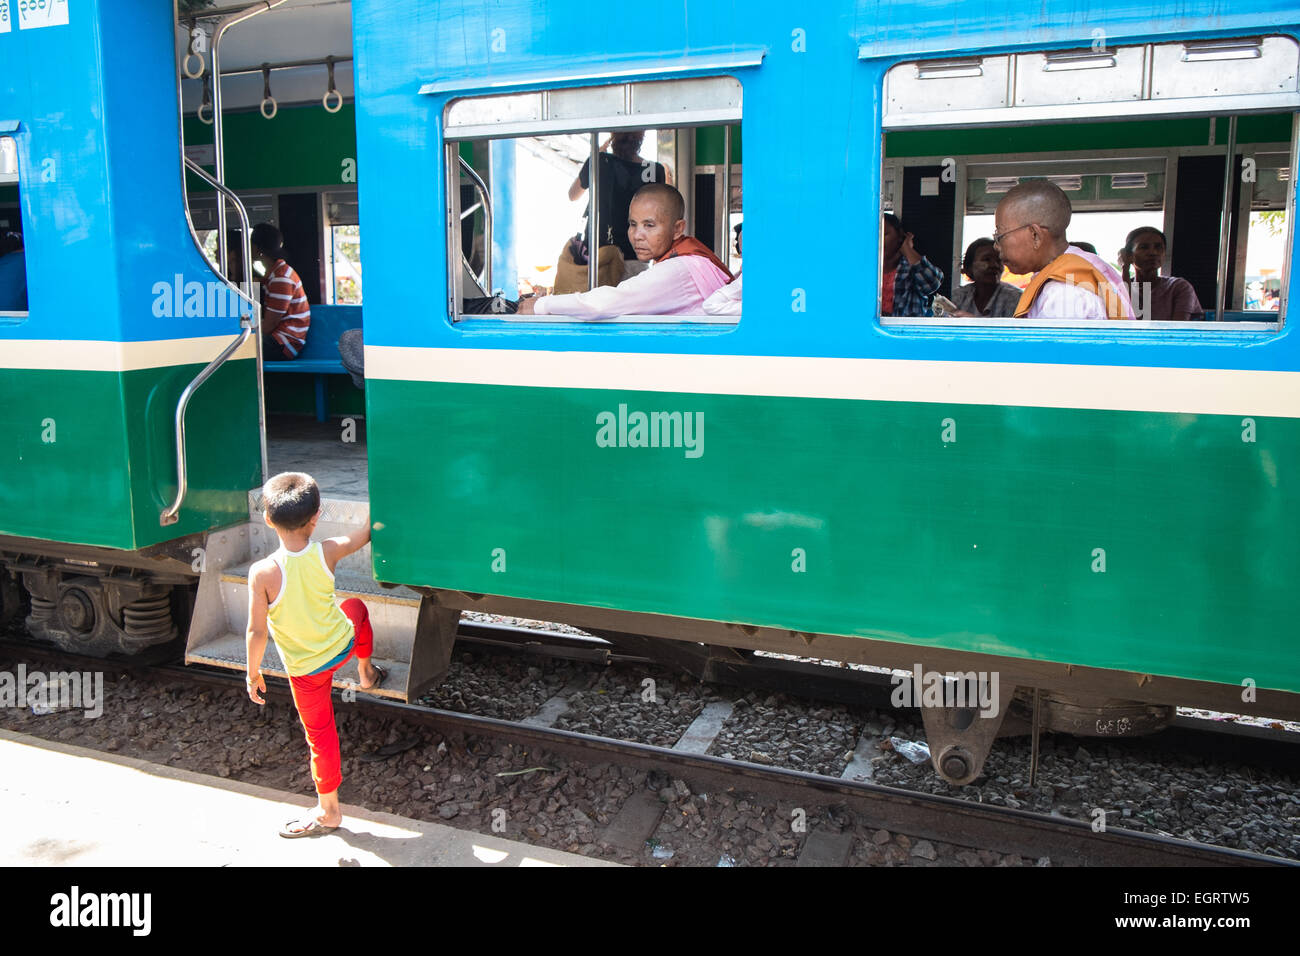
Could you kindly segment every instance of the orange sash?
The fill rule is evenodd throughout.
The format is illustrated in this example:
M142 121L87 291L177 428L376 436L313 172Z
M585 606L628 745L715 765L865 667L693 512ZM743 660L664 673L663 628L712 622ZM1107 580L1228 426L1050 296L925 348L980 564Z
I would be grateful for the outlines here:
M1015 318L1025 317L1043 286L1049 281L1060 281L1075 285L1084 290L1097 294L1106 307L1109 319L1118 320L1134 317L1126 312L1124 299L1113 287L1109 280L1086 259L1070 253L1063 253L1036 274L1023 292L1015 311Z
M684 235L672 243L669 249L658 261L663 261L681 255L698 255L706 257L723 272L727 275L729 282L733 277L729 270L708 247L693 237Z

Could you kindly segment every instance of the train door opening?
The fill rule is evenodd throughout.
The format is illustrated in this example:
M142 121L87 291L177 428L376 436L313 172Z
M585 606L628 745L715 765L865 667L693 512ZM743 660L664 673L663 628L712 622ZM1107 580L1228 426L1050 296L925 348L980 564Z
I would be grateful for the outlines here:
M263 223L273 225L282 237L282 257L296 275L310 312L310 326L294 360L263 362L264 420L268 475L295 469L316 475L324 492L363 501L368 495L364 394L341 363L339 337L362 326L360 245L350 3L313 6L310 31L302 31L303 19L290 5L265 11L225 33L220 48L219 98L211 74L220 10L190 9L177 25L177 60L181 76L182 128L186 158L217 173L216 126L221 126L224 183L238 196L254 229ZM214 271L221 272L218 201L226 202L226 279L240 282L238 250L243 240L234 206L192 172L186 176L188 211L194 232ZM264 286L266 263L254 263L253 290L263 301L265 333L276 316ZM220 99L221 123L214 123L214 108Z

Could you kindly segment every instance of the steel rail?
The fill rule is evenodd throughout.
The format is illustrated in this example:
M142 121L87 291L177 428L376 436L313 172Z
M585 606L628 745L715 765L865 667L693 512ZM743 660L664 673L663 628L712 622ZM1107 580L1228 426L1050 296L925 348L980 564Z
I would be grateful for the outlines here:
M353 56L349 55L326 57L293 61L273 62L252 67L230 69L221 71L220 76L225 77L260 74L268 67L273 72L278 70L295 69L316 66L328 66L331 61L336 65L342 63L353 61ZM185 79L198 79L200 78L186 76Z
M1095 833L1089 823L1003 807L995 807L944 796L920 793L708 755L689 754L657 746L453 712L358 693L356 702L432 727L445 735L486 737L535 749L540 748L585 761L609 762L645 769L670 769L671 775L715 787L736 786L741 779L758 792L789 796L793 790L803 801L815 796L850 805L869 824L940 842L1038 858L1047 855L1055 864L1090 866L1263 866L1300 867L1300 862L1118 828ZM244 682L237 672L197 671L191 666L171 664L154 667L150 671L184 679L244 690ZM287 701L291 696L286 683L268 680L268 692Z

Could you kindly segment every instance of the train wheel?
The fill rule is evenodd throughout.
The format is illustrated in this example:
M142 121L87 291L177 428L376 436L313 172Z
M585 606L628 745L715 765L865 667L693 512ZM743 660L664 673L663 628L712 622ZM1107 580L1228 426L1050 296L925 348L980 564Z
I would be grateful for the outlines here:
M30 599L30 612L26 619L28 634L34 641L50 643L63 650L92 657L126 656L135 658L147 651L156 652L177 644L182 632L174 614L192 605L175 591L184 589L175 584L155 582L135 575L117 573L91 574L64 564L22 571L23 584ZM151 659L160 655L149 653Z

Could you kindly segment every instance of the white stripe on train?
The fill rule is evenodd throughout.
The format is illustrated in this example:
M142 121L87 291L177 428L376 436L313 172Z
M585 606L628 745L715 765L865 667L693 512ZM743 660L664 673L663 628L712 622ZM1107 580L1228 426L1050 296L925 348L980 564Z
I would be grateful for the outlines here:
M473 384L663 392L1030 407L1044 407L1300 418L1300 376L1298 372L876 359L697 355L365 346L367 378ZM0 339L0 368L61 370L120 371L209 362L230 342L230 335L125 343L97 341ZM256 351L251 338L233 358L252 359Z
M103 371L114 372L208 363L232 342L233 335L134 342L55 340L0 339L0 369L36 369L66 371ZM253 359L256 354L256 344L251 338L233 355L232 359Z
M817 398L918 403L1116 410L1300 418L1300 372L985 362L835 358L424 348L366 345L365 376L371 379L683 393Z

